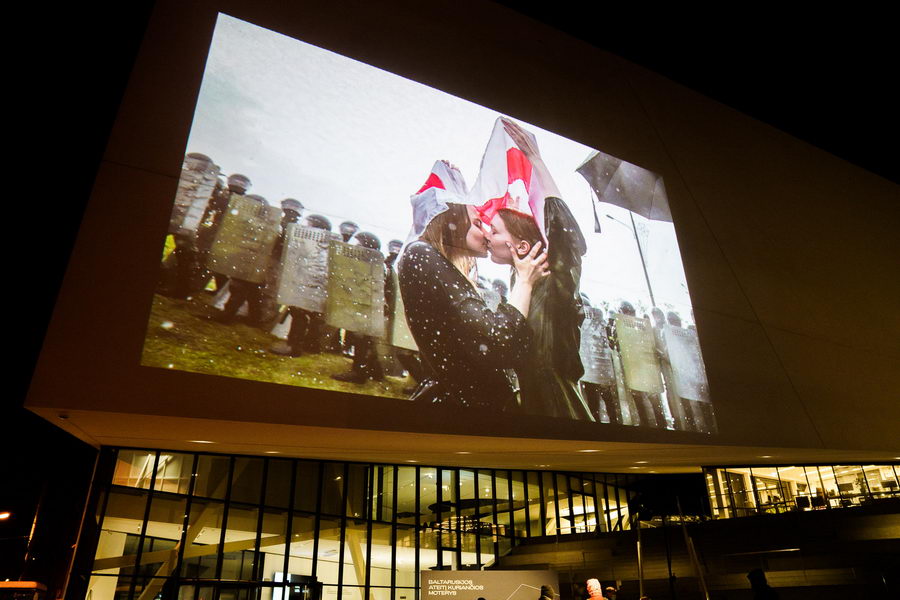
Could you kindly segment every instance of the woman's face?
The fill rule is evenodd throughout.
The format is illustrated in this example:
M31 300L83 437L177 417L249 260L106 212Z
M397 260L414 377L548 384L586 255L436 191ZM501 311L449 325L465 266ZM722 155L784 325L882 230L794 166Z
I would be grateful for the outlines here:
M485 227L480 218L474 206L467 205L467 211L469 216L470 226L466 235L466 246L471 255L477 257L484 258L488 256L488 250L489 242L485 232Z
M497 214L492 221L490 228L489 240L490 242L489 247L491 260L495 263L513 265L511 246L516 249L523 241L513 237L507 229L501 215Z

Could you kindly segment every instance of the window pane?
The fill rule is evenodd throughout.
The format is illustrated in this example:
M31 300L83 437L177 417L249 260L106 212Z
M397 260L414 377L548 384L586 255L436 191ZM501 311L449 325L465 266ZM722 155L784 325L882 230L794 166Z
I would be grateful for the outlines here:
M539 536L544 535L544 530L541 515L542 502L541 501L541 487L539 473L535 472L527 472L528 520L529 518L529 536Z
M218 499L224 499L227 491L228 474L230 461L228 457L201 455L198 460L197 478L194 492L195 496L199 496Z
M890 465L865 465L863 469L870 493L873 499L888 497L892 496L897 490L897 485L893 470Z
M826 496L830 507L840 507L840 496L834 470L831 466L825 467L817 467L820 479L824 487Z
M828 508L828 502L824 485L821 479L819 471L817 467L805 467L804 472L810 487L810 509L824 509Z
M369 491L369 475L370 467L366 465L356 464L350 464L347 471L347 475L349 479L346 483L347 487L347 505L345 509L347 517L364 518L366 513L367 500Z
M416 467L404 467L402 466L397 468L397 494L396 503L397 519L398 523L411 524L415 524L416 520L416 516L419 512L419 506L416 505L416 489L418 485L420 492L425 493L425 485L419 485L416 479ZM433 494L433 470L432 468L430 482L432 482L431 490ZM423 475L423 480L428 479Z
M390 524L373 523L372 530L371 553L371 557L369 565L370 586L391 586L391 565L393 552L392 543L392 529Z
M512 483L513 491L511 501L511 506L514 518L513 531L514 536L518 538L523 538L527 536L527 519L528 521L527 507L525 501L525 480L523 471L512 471Z
M261 500L263 467L265 459L237 457L234 462L234 472L232 476L231 497L231 502L251 504L259 504Z
M285 508L289 505L292 470L292 462L288 460L278 459L270 459L268 466L266 486L263 502L265 505L274 507Z
M395 509L396 502L393 489L395 467L380 465L374 468L374 482L372 487L371 518L375 520L388 522L392 521Z
M186 454L178 454L161 452L157 466L154 490L179 494L188 494L194 455Z
M128 450L119 450L116 461L112 484L145 489L149 489L155 462L155 452Z
M595 511L594 488L593 480L591 474L585 474L580 481L582 487L583 517L582 523L583 531L590 532L597 531L597 523Z
M312 576L312 562L315 533L315 521L314 516L294 513L291 524L291 529L288 574L298 576Z
M437 470L433 468L420 468L420 478L418 484L420 489L419 510L421 522L423 527L420 536L420 570L433 569L438 563L438 521L440 508L437 504L438 479Z
M222 579L249 580L253 579L253 566L255 555L259 510L257 506L232 502L228 507L225 540L228 544L228 552L223 555L222 572Z
M398 525L396 537L396 585L413 587L418 585L418 574L415 567L416 551L415 543L416 541L416 532L413 526Z
M170 577L176 565L174 561L169 560L171 556L170 551L180 542L186 506L186 498L165 494L155 494L151 500L150 510L145 532L138 571L139 575L146 577ZM155 597L165 580L146 581L149 588L146 592L149 597Z
M628 480L627 476L619 475L617 478L618 504L619 514L622 530L626 530L631 528L628 507L628 501L627 490Z
M296 483L294 501L294 507L298 510L313 513L316 511L318 501L319 475L321 463L310 461L298 461L296 464Z
M365 584L366 576L367 532L367 524L363 519L348 519L346 521L345 540L343 558L343 568L342 581L345 586L361 586Z
M806 505L811 504L808 500L809 484L806 480L802 467L795 467L780 467L776 469L779 483L781 501L778 507L778 512L786 512L797 510L798 503ZM800 497L808 499L804 501L798 501Z
M545 522L543 526L541 535L556 535L558 531L556 496L552 473L543 472L539 474L542 480L543 493L545 509Z
M322 512L326 514L335 515L341 515L344 511L342 504L343 500L344 478L344 467L343 463L326 463L325 465L322 488Z
M861 499L867 492L865 480L861 467L858 465L837 465L833 467L835 473L839 495L841 499L839 504L843 507L858 505L861 503Z
M287 509L265 508L263 512L263 519L259 545L260 557L258 576L262 581L276 581L276 573L282 574L284 570L284 562L285 540L287 536Z
M219 546L224 515L224 503L213 500L195 499L191 503L188 528L185 537L184 561L182 565L182 577L196 579L214 579L215 577Z
M88 592L92 598L113 600L117 595L127 594L131 586L131 579L135 572L134 568L148 495L145 491L125 488L118 488L110 491L102 528L99 534L92 575L88 585Z
M320 533L318 541L317 563L315 575L321 583L337 585L339 579L339 570L341 527L339 519L323 518L320 524Z
M479 470L475 484L478 501L478 524L476 528L476 539L478 546L478 555L477 560L482 565L489 565L494 560L495 550L494 546L497 530L494 524L491 471L487 470Z
M498 525L497 534L506 537L510 537L511 533L510 510L509 485L508 472L504 470L498 470L494 472L495 474L495 484L494 491L496 495L496 499L497 521ZM488 510L490 510L490 504L488 504Z
M736 516L745 516L756 513L756 503L755 498L751 484L750 469L728 469L725 473L728 488L731 494L733 501L733 506Z

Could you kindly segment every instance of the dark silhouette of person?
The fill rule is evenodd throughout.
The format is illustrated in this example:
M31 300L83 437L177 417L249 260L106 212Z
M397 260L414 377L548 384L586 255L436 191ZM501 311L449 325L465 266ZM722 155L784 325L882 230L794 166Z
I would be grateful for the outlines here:
M346 373L337 374L330 376L335 380L359 384L366 382L367 380L384 381L384 373L377 353L375 337L354 332L347 332L345 340L352 344L354 348L353 360L350 371ZM355 234L354 238L360 246L371 249L381 251L381 243L379 238L370 232L363 231Z
M641 425L651 427L662 428L666 428L666 421L662 406L662 400L659 394L646 392L637 390L628 390L631 394L639 415ZM636 312L634 307L630 302L624 301L620 304L619 311L621 314L636 318ZM616 341L616 349L621 353L621 349L618 343L618 335L615 335ZM623 359L623 371L625 368L625 362Z
M241 306L246 302L248 306L248 323L254 326L262 326L266 320L264 306L263 287L265 283L258 283L231 277L229 281L229 290L230 294L223 311L214 319L225 324L233 322ZM251 199L263 205L268 205L266 199L261 196L252 194L245 197Z
M345 243L349 243L351 239L359 230L359 225L354 222L350 221L343 221L339 226L339 233L341 234L342 238Z
M753 600L779 600L780 596L773 588L768 585L765 573L762 569L758 568L750 571L747 575L750 584Z
M324 321L324 316L320 313L314 312L298 307L290 306L287 313L291 316L291 324L286 341L273 344L267 351L276 354L286 356L297 357L302 355L304 351L314 353L320 352L321 336L321 331ZM304 219L307 227L331 231L331 223L326 217L316 214L311 214Z

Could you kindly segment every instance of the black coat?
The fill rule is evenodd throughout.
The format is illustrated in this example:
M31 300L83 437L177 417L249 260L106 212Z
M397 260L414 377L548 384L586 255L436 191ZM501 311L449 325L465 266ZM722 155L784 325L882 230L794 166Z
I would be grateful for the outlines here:
M564 202L556 197L547 197L544 208L544 219L548 245L549 276L539 281L534 287L527 321L535 338L523 369L517 370L521 387L521 407L525 413L530 414L573 419L594 420L590 409L580 393L578 382L584 373L580 355L580 328L585 316L579 291L583 255L586 251L586 242L577 222Z
M516 407L516 396L506 372L521 363L529 351L531 332L522 314L510 305L502 304L497 311L491 311L473 285L446 259L428 243L416 240L407 247L398 266L399 284L409 326L428 371L428 378L421 383L411 399L426 402L504 410Z

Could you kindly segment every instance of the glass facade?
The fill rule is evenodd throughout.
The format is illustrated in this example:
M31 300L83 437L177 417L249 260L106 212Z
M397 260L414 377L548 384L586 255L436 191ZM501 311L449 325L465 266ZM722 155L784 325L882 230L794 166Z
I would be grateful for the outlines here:
M883 465L835 465L793 466L713 467L704 470L714 519L764 514L852 507L873 503L885 498L900 498L900 466L887 464Z
M376 464L105 448L96 486L97 542L87 594L87 600L346 600L418 600L418 571L425 569L477 569L490 565L523 538L629 529L628 506L634 475Z

